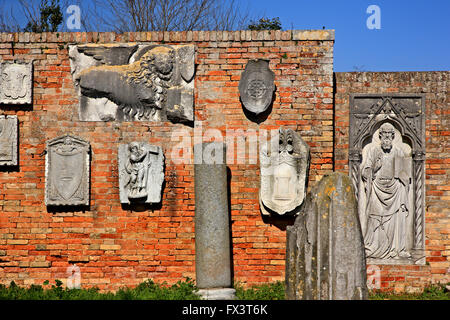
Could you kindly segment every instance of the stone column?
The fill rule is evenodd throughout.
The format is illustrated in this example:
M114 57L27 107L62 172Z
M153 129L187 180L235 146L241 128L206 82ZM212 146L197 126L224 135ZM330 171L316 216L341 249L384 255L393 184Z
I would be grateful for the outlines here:
M203 298L210 300L221 300L234 299L236 291L232 287L230 246L230 235L227 180L227 174L225 144L213 142L194 146L197 153L202 151L203 159L197 156L194 165L195 187L195 239L196 261L196 282ZM215 163L211 163L211 157L206 156L212 151L215 157Z

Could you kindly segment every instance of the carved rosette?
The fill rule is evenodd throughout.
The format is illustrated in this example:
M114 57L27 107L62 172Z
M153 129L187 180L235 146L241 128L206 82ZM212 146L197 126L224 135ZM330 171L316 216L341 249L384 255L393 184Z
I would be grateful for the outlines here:
M425 148L425 95L415 94L410 95L400 94L385 95L381 94L352 94L350 98L349 174L355 187L355 194L358 200L364 190L362 186L361 167L363 160L363 148L372 141L373 136L377 129L384 123L389 122L396 128L401 137L400 141L409 145L411 152L410 158L412 162L410 173L411 187L409 192L413 192L409 211L412 218L406 229L406 237L411 240L408 249L412 253L412 257L401 259L369 259L369 263L386 264L425 264L424 253L425 244L424 239L424 198L425 192L424 188ZM360 218L362 213L360 204ZM360 223L364 226L364 220Z
M5 104L32 104L32 76L33 66L32 62L27 63L23 62L2 62L0 65L0 103Z
M1 115L0 118L0 166L14 166L18 165L18 121L17 116L9 116Z
M124 204L148 203L149 204L161 202L162 185L164 180L164 155L161 147L141 142L131 142L128 144L123 144L119 145L118 159L120 202Z
M77 137L69 135L65 135L51 140L47 142L47 151L45 167L46 169L46 192L45 201L47 206L77 206L81 205L85 206L89 206L89 188L90 146L89 142Z
M306 191L307 176L309 165L309 147L303 140L299 134L292 130L280 128L277 135L273 136L270 143L270 149L268 145L262 146L260 152L260 177L261 181L259 197L260 208L263 215L269 215L273 214L284 215L297 215L305 197Z
M253 113L259 114L267 110L272 101L273 95L275 89L274 80L274 73L269 68L269 60L257 59L259 60L250 60L247 64L245 69L241 76L239 87L240 97L243 104L244 108Z

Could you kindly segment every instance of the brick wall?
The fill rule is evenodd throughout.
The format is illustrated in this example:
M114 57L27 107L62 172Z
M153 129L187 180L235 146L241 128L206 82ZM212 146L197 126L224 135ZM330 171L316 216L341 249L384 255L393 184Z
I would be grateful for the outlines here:
M425 93L426 97L425 105L426 111L426 152L425 173L426 177L425 224L426 266L381 266L381 287L385 290L415 290L433 282L450 282L450 147L449 143L450 127L450 72L445 72L391 72L335 73L335 149L334 156L335 170L348 173L349 96L352 93Z
M96 286L102 289L114 289L126 285L135 285L148 278L173 283L184 277L195 278L194 197L193 164L175 164L171 159L171 149L179 143L172 138L173 132L182 128L192 139L194 128L180 124L147 122L79 122L78 117L78 100L71 77L67 44L135 42L175 44L192 43L196 46L195 106L196 127L219 129L225 136L226 131L241 129L245 132L276 128L282 125L298 131L311 148L310 187L325 174L333 171L333 31L316 31L158 32L117 34L113 33L41 33L0 34L0 60L34 61L33 104L29 106L0 105L0 113L19 116L19 166L10 170L2 168L0 172L0 282L6 284L13 280L19 285L40 284L45 280L61 279L65 283L67 267L75 263L80 267L83 287ZM229 163L234 281L253 284L284 279L285 226L293 220L262 219L258 205L259 164L247 158L244 164ZM92 149L90 207L86 209L51 210L44 205L45 161L45 141L70 132L89 141ZM143 141L162 146L166 157L165 182L162 205L132 210L121 206L119 199L117 164L118 143ZM255 58L270 59L270 67L275 73L276 94L270 114L261 123L244 113L239 99L238 82L248 60Z

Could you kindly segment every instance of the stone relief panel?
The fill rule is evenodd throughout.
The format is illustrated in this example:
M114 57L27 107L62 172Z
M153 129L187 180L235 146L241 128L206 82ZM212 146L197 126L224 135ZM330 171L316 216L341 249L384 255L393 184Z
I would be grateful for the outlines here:
M267 110L271 103L275 89L274 80L274 73L269 68L269 60L258 59L256 60L250 60L247 64L239 82L239 89L241 100L245 109L255 114L260 114Z
M82 139L70 135L66 135L51 140L47 142L46 171L46 193L45 200L47 206L68 206L89 205L90 151L90 144Z
M425 157L424 96L401 96L353 95L351 99L350 112L350 172L358 201L358 209L365 245L366 256L369 264L424 264L424 161Z
M9 116L1 115L0 118L0 166L14 166L18 165L18 121L17 116Z
M0 103L5 104L32 104L32 63L6 62L2 62L0 65Z
M261 179L259 199L261 211L263 215L270 215L274 213L281 215L297 215L299 207L303 202L306 192L307 175L309 166L309 147L303 140L300 135L291 129L280 128L277 135L271 137L270 146L262 145L260 152L260 179Z
M69 55L73 80L80 99L79 111L80 121L170 121L174 122L189 123L194 122L194 95L195 49L193 45L178 45L174 46L162 45L127 44L88 44L84 45L69 46Z
M164 155L161 147L139 142L130 142L132 143L119 145L118 161L119 171L119 180L120 200L122 204L145 203L161 203L161 196L162 186L164 179Z

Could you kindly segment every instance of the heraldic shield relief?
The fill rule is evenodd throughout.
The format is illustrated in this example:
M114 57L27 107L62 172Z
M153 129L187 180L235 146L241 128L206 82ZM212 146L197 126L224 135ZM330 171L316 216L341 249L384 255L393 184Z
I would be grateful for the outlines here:
M46 170L46 206L52 206L75 205L89 205L89 143L79 138L67 135L48 141L47 145Z
M260 165L261 175L260 198L260 207L263 215L270 215L273 213L280 215L297 215L300 206L305 198L307 175L309 164L309 147L303 140L298 133L290 129L286 129L280 128L277 135L271 137L270 150L268 145L262 146L260 152Z
M4 62L0 63L0 103L7 104L31 104L32 100L32 63Z

